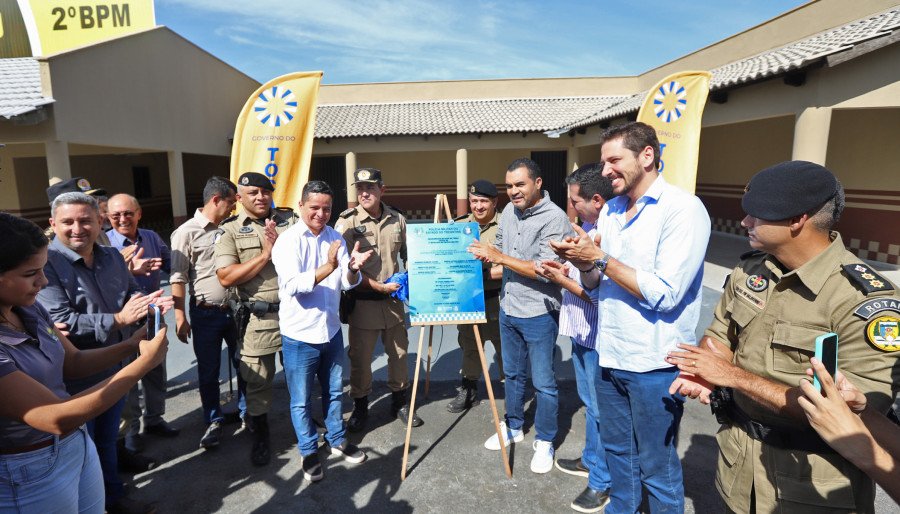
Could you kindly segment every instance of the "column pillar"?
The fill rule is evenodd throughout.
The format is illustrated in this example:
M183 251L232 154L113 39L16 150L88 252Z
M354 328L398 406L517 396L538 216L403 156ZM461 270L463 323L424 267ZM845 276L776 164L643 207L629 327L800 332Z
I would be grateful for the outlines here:
M346 193L348 207L352 208L358 206L357 199L356 188L352 184L354 181L354 173L357 169L357 160L355 152L347 152L345 156L345 178L347 186Z
M792 159L809 161L825 166L827 153L832 111L832 107L807 107L796 115L792 152Z
M167 151L168 170L174 226L178 226L187 220L187 211L182 152L178 151Z
M458 149L456 152L456 216L461 216L468 213L468 192L467 190L469 181L468 176L467 153L467 149Z
M578 146L572 146L567 149L567 176L572 174L580 165L580 151ZM570 221L574 222L577 218L577 214L570 202L567 202L566 209L567 216L569 217ZM566 187L566 193L568 199L568 187Z
M47 141L44 142L48 172L48 180L54 176L63 180L72 178L68 146L66 141Z

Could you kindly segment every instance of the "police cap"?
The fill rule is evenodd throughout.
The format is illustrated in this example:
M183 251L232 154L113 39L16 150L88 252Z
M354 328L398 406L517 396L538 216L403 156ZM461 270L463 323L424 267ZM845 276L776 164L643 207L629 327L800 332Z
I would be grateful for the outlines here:
M269 190L270 191L274 191L274 187L270 180L263 174L255 172L246 172L239 177L238 184L242 186L251 187L256 187Z
M784 220L810 212L832 198L838 190L838 181L830 171L821 165L806 161L786 161L765 169L753 176L746 187L742 200L742 208L749 215L762 220L775 221Z
M468 191L470 195L491 198L495 198L499 195L495 185L489 181L483 179L479 179L470 184Z
M55 198L64 193L73 192L81 192L93 196L104 196L108 193L104 189L96 188L92 188L90 182L86 179L82 177L74 177L70 179L64 180L55 177L50 180L50 185L46 190L48 198L48 202L52 203Z
M353 184L364 183L383 184L381 171L374 168L360 168L354 172L354 180Z

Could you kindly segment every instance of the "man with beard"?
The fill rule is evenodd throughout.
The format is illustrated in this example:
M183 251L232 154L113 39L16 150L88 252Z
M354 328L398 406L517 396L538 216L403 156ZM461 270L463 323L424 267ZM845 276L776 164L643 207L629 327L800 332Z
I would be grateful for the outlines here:
M664 359L680 342L694 343L701 306L703 264L711 227L710 217L699 198L667 183L659 171L660 149L655 129L643 123L634 122L607 129L601 136L601 158L605 163L603 174L610 179L617 198L610 200L598 219L599 248L581 229L577 239L552 243L558 254L580 269L582 284L589 289L597 287L600 325L596 344L601 370L598 402L604 407L604 422L600 424L600 435L606 451L611 478L611 500L604 511L611 514L636 512L642 500L641 485L648 489L651 512L684 511L684 495L681 464L676 449L678 430L683 412L683 397L668 391L679 370Z

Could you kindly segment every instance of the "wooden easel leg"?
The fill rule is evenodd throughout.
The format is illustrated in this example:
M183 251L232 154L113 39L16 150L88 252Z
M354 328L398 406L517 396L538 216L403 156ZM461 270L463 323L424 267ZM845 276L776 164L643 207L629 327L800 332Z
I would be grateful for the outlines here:
M500 422L487 364L483 349L483 345L477 323L472 325L476 341L476 345L478 350L485 382L497 435L501 444L500 452L507 477L511 478L512 474L508 457L507 448L502 444L503 438L500 427ZM405 468L405 459L404 461L404 470Z
M416 395L420 369L421 365L421 356L426 326L422 326L420 332L414 377L410 405L405 441L402 462L401 481L405 480L407 469L408 455L410 443L411 432L415 408Z
M427 399L429 395L430 385L430 369L432 357L432 346L434 327L433 325L429 325L428 347L428 351L426 369L426 379L424 393L424 397Z

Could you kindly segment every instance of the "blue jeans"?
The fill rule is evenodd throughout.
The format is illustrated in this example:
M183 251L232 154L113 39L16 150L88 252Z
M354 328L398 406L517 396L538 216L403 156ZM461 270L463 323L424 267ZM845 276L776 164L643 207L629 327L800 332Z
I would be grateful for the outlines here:
M670 395L667 390L678 374L678 369L673 367L640 373L602 367L598 399L604 410L604 422L599 426L612 479L611 501L606 508L606 514L635 513L641 502L641 484L648 489L650 510L654 513L667 512L680 513L684 511L684 494L681 464L676 449L679 425L683 412L684 396Z
M106 502L111 504L125 495L124 485L118 474L117 442L119 431L119 425L126 400L125 396L106 411L86 423L87 429L96 447L102 471L105 490Z
M104 510L104 491L102 474L95 447L88 434L86 428L82 426L69 436L45 448L29 452L10 455L0 455L0 512L34 512L87 513L102 514Z
M595 349L584 347L572 341L572 360L574 368L578 394L585 407L586 427L584 448L582 454L582 463L589 469L588 486L594 490L603 491L610 489L611 485L611 479L599 427L601 418L598 396L598 390L600 379L600 370L598 353Z
M554 368L554 356L558 331L558 311L530 318L520 318L509 316L501 309L500 314L500 327L505 379L505 401L507 426L512 429L521 429L524 423L524 396L526 385L527 365L531 364L532 383L536 391L537 405L534 424L536 433L536 439L553 442L557 434L558 400L558 392Z
M299 452L303 457L317 452L318 435L311 416L311 400L314 378L318 377L322 392L322 409L325 416L326 433L324 438L332 448L343 444L345 437L345 431L342 415L343 338L340 329L329 342L321 344L310 344L282 336L283 367L290 396L290 414L298 441Z
M238 334L233 315L228 311L199 308L191 304L190 311L190 320L192 331L193 347L197 362L199 390L204 417L204 421L208 424L214 421L222 422L224 418L221 408L220 397L221 343L224 338L228 351L228 357L230 358L238 380L238 406L242 418L246 412L246 385L239 372Z

